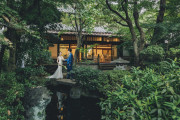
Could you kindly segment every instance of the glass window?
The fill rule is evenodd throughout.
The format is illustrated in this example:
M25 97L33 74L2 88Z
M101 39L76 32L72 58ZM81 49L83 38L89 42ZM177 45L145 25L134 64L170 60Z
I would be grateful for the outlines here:
M113 60L117 59L117 45L113 45L112 48L112 52Z
M60 44L60 50L62 53L62 55L66 60L68 56L68 52L69 44Z
M76 37L71 35L61 35L61 41L68 40L76 40Z
M93 57L95 62L97 62L98 56L99 54L99 61L103 63L104 62L110 62L111 60L111 44L107 44L109 45L98 45L93 48L93 54L94 52Z
M52 44L54 45L49 47L49 51L51 52L51 57L54 59L58 58L57 57L57 44Z
M96 37L88 36L87 39L87 41L102 41L102 37Z

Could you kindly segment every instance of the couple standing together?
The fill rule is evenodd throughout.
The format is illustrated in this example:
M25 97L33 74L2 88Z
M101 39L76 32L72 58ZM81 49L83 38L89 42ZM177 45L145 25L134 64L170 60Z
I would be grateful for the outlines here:
M68 58L66 59L64 59L63 55L62 57L62 53L60 50L59 56L57 58L58 67L54 74L48 77L49 78L57 78L55 79L63 78L62 69L63 65L63 61L66 61L67 63L67 79L71 79L69 78L73 76L70 75L70 71L72 70L73 59L73 56L71 52L73 51L69 48L68 51Z

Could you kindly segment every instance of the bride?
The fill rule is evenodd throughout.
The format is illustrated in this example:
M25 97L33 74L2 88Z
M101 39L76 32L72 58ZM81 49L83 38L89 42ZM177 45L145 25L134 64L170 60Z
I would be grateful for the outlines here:
M46 78L57 78L55 79L63 78L62 69L64 59L62 55L62 53L60 50L59 56L57 58L58 67L54 74Z

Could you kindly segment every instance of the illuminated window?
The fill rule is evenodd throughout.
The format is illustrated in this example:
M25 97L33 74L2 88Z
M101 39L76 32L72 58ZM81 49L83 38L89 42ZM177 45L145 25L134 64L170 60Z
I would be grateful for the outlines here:
M57 57L57 44L52 44L54 45L49 47L49 51L51 52L51 57L54 59L58 58Z
M96 37L88 36L87 39L87 41L102 41L102 37Z
M113 45L112 48L112 54L113 60L117 59L117 45Z
M66 60L68 56L68 52L69 44L60 44L60 50L62 53L62 55Z
M120 39L118 38L114 38L110 37L112 38L108 37L105 37L104 40L106 42L120 42Z
M72 35L61 35L61 41L68 40L76 40L76 37Z

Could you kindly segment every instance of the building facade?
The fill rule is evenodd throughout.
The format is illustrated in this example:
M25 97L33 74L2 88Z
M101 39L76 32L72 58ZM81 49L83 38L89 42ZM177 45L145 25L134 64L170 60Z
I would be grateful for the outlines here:
M120 38L113 36L111 32L107 32L104 28L100 27L95 27L93 32L91 33L89 33L83 32L83 40L82 49L80 50L79 57L79 61L86 60L90 60L94 62L108 63L109 62L118 58L119 57L118 54L117 45L119 45L123 42L120 39ZM56 36L56 38L50 37L49 40L49 48L48 48L51 53L52 58L55 59L57 58L59 52L61 51L65 59L66 58L68 57L68 48L71 48L72 50L72 54L74 55L76 48L77 44L76 33L72 31L69 30L68 32L63 32L59 35L58 36L59 31L51 30L47 32L52 36ZM62 26L65 27L60 30L67 28L67 26Z

